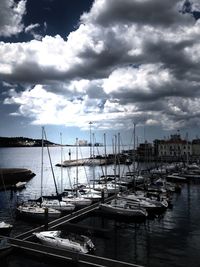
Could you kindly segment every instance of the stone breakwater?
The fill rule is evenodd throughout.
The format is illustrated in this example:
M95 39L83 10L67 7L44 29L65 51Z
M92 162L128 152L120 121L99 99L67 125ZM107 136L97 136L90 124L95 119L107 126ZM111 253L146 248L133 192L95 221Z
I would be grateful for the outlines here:
M29 180L35 176L35 172L34 174L31 170L24 168L0 168L0 190L4 190L6 187L6 189L11 188L17 183L20 181L23 182L25 182Z

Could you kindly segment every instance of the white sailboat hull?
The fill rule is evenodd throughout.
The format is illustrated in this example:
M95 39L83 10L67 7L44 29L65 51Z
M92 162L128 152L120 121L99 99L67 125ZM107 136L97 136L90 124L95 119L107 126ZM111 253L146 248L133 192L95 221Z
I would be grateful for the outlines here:
M146 210L136 207L131 207L125 202L121 200L117 199L118 200L114 200L109 204L104 203L100 204L100 208L101 210L109 213L115 215L121 215L127 217L147 217L148 214Z
M44 200L41 204L42 207L45 207L55 209L60 211L64 211L69 212L74 210L75 209L75 205L72 203L67 203L63 201L53 200Z
M92 204L92 200L90 199L85 198L81 197L62 197L62 201L64 201L68 203L74 204L75 206L75 207L79 208L91 205Z
M45 208L44 208L37 206L24 206L20 205L17 209L18 214L25 217L36 219L44 219L45 217ZM61 212L57 210L51 209L48 208L48 218L53 219L59 218L61 214Z

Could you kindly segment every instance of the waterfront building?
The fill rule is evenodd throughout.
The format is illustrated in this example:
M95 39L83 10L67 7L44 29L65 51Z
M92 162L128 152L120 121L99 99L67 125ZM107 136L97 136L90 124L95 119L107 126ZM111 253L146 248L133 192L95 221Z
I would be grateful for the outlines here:
M145 143L141 143L137 148L136 155L137 153L137 159L140 160L144 161L148 161L152 160L153 155L153 153L154 155L153 150L154 152L152 143L148 143L146 140Z
M199 161L200 155L200 139L194 139L192 142L192 155L194 159L198 159Z
M187 160L187 156L188 157L190 158L192 155L192 143L187 140L181 138L180 134L173 134L175 135L171 135L169 139L165 140L155 140L154 142L155 148L154 150L156 154L155 154L159 159L163 159L182 160Z
M88 146L88 144L87 140L78 140L78 145L81 146Z

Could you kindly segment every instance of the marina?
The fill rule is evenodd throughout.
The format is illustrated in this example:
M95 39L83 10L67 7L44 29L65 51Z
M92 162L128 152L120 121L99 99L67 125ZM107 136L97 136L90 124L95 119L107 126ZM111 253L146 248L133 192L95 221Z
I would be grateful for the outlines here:
M193 211L197 207L191 203L197 203L198 199L198 189L200 192L200 187L197 180L179 182L180 190L176 192L171 193L171 206L162 211L146 218L141 220L137 218L126 218L123 216L116 216L101 210L100 206L115 200L116 195L114 194L107 198L107 196L93 204L66 214L55 220L43 220L39 222L35 222L21 218L14 217L14 226L11 232L9 242L12 248L11 253L2 259L6 266L16 266L11 262L20 260L23 254L23 261L28 262L30 259L33 267L35 261L37 262L41 256L45 259L43 264L49 266L49 260L52 259L51 264L57 259L63 264L66 262L73 266L74 262L82 266L166 266L175 262L177 266L186 266L184 262L189 262L193 260L188 253L183 255L182 246L188 241L184 240L185 235L191 235L193 231L198 231L198 213ZM44 246L35 238L33 233L47 231L60 231L76 233L76 234L89 236L95 246L94 254L85 255L79 254L58 248L56 249ZM32 155L30 159L26 157L27 166L23 167L28 167L36 173L36 176L27 183L25 188L17 192L1 192L2 213L0 215L1 219L9 218L8 210L6 210L6 194L8 194L12 211L16 210L16 203L40 196L40 168L33 168L32 161L33 155L39 153L39 148L21 148L21 160L15 163L22 168L20 164L24 164L24 154L31 151ZM44 176L48 178L48 183L44 182L44 188L45 194L50 195L55 193L54 185L51 172L48 161L45 155L44 160L45 169ZM88 166L86 170L90 178L82 177L85 172L84 166L80 166L79 177L82 183L91 178L91 185L94 183L93 168ZM70 184L65 177L70 173L75 179L76 175L76 168L72 167L69 169L64 168L64 187L69 188ZM52 148L52 161L57 162L59 156L59 148ZM61 167L55 167L55 177L59 182ZM95 166L96 177L101 170L101 166ZM114 164L108 170L108 175L112 176ZM132 192L131 187L127 192L123 191L123 196ZM7 152L12 151L11 155L15 149L8 148ZM177 244L177 236L182 243ZM38 164L34 165L38 167L40 163L38 159ZM58 183L58 191L61 185ZM178 257L181 252L182 258ZM6 163L1 162L1 166ZM166 243L170 243L172 248ZM174 247L174 251L169 251ZM171 259L166 255L171 255ZM195 247L194 251L199 247ZM37 255L34 259L33 255Z

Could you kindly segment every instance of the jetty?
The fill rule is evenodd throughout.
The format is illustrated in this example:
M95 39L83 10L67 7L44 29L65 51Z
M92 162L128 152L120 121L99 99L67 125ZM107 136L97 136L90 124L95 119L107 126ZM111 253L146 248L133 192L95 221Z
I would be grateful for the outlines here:
M63 161L63 163L57 163L56 166L63 167L82 166L91 166L98 165L100 166L105 165L114 164L115 160L116 157L117 159L117 163L124 164L128 163L127 162L127 156L123 154L117 154L116 156L113 154L109 154L105 156L101 155L99 155L88 158L76 159L71 159Z
M138 265L126 262L124 262L112 259L101 257L93 255L80 253L75 252L57 248L58 247L53 247L42 245L41 244L28 241L19 240L19 239L8 238L9 242L12 246L13 247L22 251L29 252L29 253L39 255L39 256L53 258L57 260L60 260L76 264L76 266L85 267L91 266L100 267L114 267L112 266L119 267L143 267Z
M0 190L3 190L13 188L19 182L26 182L28 181L35 176L35 172L34 174L30 169L22 168L0 168Z

